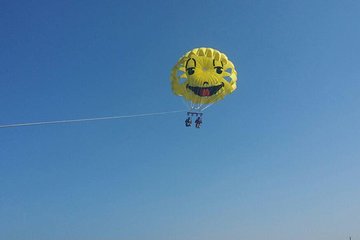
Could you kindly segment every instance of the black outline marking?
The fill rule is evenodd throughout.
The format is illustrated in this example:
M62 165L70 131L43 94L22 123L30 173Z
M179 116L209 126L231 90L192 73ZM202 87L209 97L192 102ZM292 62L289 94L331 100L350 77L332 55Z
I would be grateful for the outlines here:
M186 61L185 68L187 69L188 62L191 60L195 61L194 62L194 67L196 67L196 60L194 58L190 58Z

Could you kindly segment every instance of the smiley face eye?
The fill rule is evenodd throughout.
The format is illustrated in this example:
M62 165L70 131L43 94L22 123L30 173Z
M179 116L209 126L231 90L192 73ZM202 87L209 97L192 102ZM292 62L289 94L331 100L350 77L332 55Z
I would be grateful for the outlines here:
M188 74L189 75L193 75L195 71L195 68L193 67L189 67L191 68L187 68L186 70Z
M223 68L221 67L214 67L215 70L216 68L216 73L219 74L221 74L223 72Z
M189 58L186 62L185 66L187 74L189 75L193 75L195 73L196 61L194 58ZM189 68L188 65L190 64L191 64Z

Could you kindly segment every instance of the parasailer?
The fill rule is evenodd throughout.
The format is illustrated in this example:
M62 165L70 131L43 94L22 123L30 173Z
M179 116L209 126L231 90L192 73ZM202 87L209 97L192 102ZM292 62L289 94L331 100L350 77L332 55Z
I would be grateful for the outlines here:
M188 116L190 115L194 115L198 116L196 126L198 129L202 122L202 111L214 103L222 99L227 95L231 93L236 89L237 73L233 64L223 52L210 48L196 48L183 55L173 68L171 74L171 82L172 90L175 95L182 96L188 104L189 108Z
M196 128L200 128L202 122L202 118L200 117L198 117L195 122L196 126L195 124Z
M188 117L185 121L185 125L186 127L190 127L192 123L191 117Z

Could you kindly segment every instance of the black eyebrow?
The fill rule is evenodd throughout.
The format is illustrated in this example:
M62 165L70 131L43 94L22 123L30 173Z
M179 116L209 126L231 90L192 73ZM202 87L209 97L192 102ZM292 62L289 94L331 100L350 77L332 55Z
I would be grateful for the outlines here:
M213 59L213 65L215 68L215 59ZM222 66L223 68L223 63L224 62L220 61Z
M190 58L186 61L185 68L187 69L188 62L191 60L195 61L194 62L194 67L196 67L196 60L194 58Z

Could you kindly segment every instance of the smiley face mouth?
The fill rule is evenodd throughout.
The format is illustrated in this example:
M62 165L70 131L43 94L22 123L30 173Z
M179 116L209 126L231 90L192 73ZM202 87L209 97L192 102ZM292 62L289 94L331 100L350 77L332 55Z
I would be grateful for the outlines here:
M187 89L189 89L195 94L201 97L207 97L211 96L215 94L223 87L224 87L224 83L219 84L221 85L206 87L202 87L190 86L188 83L186 86Z

